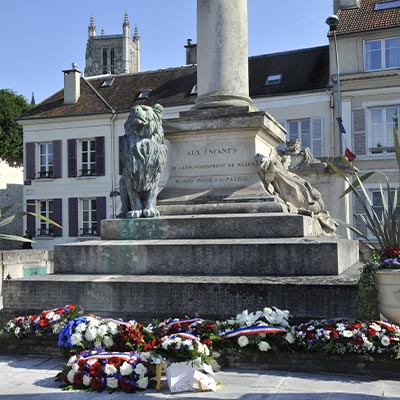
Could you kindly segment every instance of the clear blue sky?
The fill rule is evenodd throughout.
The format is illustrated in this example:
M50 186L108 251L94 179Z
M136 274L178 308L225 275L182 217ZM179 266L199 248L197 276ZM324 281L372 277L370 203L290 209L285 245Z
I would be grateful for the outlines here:
M54 0L2 0L0 6L0 89L7 88L25 96L30 102L31 92L35 93L36 103L42 101L63 87L63 70L70 67L72 62L77 62L79 70L84 71L87 32L90 16L94 16L98 34L103 27L106 34L121 34L124 11L128 12L132 35L134 26L138 26L141 39L141 71L184 65L185 61L185 44L189 37L196 43L196 0L70 0L66 1ZM317 46L327 44L325 19L332 14L332 0L248 0L249 26L249 55L257 55Z

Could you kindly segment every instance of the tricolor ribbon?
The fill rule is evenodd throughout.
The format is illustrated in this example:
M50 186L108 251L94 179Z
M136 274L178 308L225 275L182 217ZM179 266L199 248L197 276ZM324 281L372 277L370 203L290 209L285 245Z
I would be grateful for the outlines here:
M204 320L200 318L194 318L192 319L185 319L176 321L172 321L167 324L168 328L169 327L180 324L191 324L197 322L204 322Z
M95 354L88 356L79 356L79 359L83 359L86 361L94 359L100 359L104 360L105 359L109 359L113 357L116 357L122 360L129 362L136 362L137 358L134 354L130 353L112 352L103 352L101 353Z
M227 332L222 332L221 335L224 338L230 338L245 335L263 334L280 333L284 333L288 332L287 330L283 328L279 328L265 325L261 325L259 326L245 327L237 329Z
M395 325L391 324L387 322L381 321L375 320L377 321L373 321L377 324L383 327L392 332L394 332L396 329Z

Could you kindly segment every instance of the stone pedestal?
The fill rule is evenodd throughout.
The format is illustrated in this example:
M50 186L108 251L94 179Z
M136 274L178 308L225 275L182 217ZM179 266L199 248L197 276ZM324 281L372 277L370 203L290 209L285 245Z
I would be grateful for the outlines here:
M166 186L159 196L159 205L176 202L189 203L252 201L272 203L270 211L282 211L283 207L265 191L257 173L255 162L255 153L270 154L271 149L285 141L285 131L270 115L264 112L248 112L248 107L228 107L221 110L198 110L181 113L181 118L165 120L164 125L165 134L171 145L171 150L170 154L172 166L170 176Z

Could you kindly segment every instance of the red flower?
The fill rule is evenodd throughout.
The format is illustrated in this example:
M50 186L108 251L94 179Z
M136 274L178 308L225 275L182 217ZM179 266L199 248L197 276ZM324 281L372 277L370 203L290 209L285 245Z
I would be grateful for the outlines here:
M307 325L303 324L300 325L300 330L304 332L305 331L307 330Z
M66 308L67 308L71 310L75 309L76 308L75 305L72 304L66 305L65 309Z
M204 325L204 329L214 329L214 324L210 323L208 323Z
M86 360L82 358L80 358L77 363L79 367L79 370L83 370L86 364Z
M36 315L32 315L28 317L28 321L32 322L32 321L36 320L38 316Z
M358 323L354 323L356 324L349 324L348 327L349 330L353 330L357 329L362 328L362 324Z
M96 376L91 379L90 384L91 389L96 391L101 392L104 388L104 386L100 379Z
M306 334L307 339L312 339L315 335L316 334L312 331L308 331Z
M119 384L122 389L126 392L128 393L132 393L136 391L136 387L132 384L127 376L123 376L119 381Z
M115 357L110 357L108 361L108 363L113 365L116 369L121 363L121 359L118 357L117 357L113 356Z
M324 326L324 329L327 330L333 330L333 325L332 324L328 324Z
M54 311L55 313L56 314L61 315L65 312L64 309L60 308Z
M49 325L49 320L45 319L40 319L39 322L40 327L43 328L48 327Z
M99 376L103 371L103 368L101 363L99 362L97 362L93 364L89 367L89 372L90 376L95 377Z
M355 337L357 338L353 338L353 343L357 345L361 345L363 343L363 339L360 337Z
M83 384L83 374L81 373L76 373L73 378L73 384L76 386L82 386Z
M330 334L332 338L337 338L339 336L339 332L335 330L332 330Z
M212 345L212 341L211 340L207 338L208 339L204 339L203 342L205 345L210 346Z
M391 339L390 342L390 346L396 346L398 343L398 341L394 340Z

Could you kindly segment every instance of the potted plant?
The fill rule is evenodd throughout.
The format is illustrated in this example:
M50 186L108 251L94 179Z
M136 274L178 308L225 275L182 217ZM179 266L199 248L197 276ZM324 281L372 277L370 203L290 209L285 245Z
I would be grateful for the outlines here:
M353 180L346 176L342 171L332 164L329 166L347 182L349 188L340 196L342 197L352 192L362 207L364 214L359 216L371 234L371 238L353 226L340 221L364 240L373 251L370 259L365 265L359 282L369 285L371 281L366 274L374 277L373 281L378 293L378 308L381 314L389 320L400 324L400 220L397 206L399 193L399 187L394 187L389 181L388 177L382 173L384 184L380 184L381 205L375 206L365 187L365 181L376 172L370 172L360 176L358 171L346 158L342 157L344 164L352 171ZM400 147L397 128L393 130L394 148L400 178ZM367 291L371 292L375 289L370 287Z

